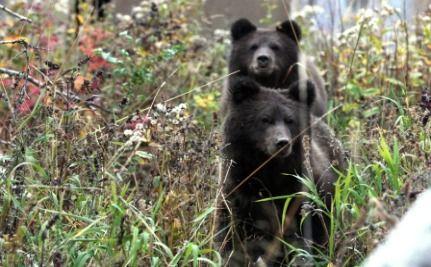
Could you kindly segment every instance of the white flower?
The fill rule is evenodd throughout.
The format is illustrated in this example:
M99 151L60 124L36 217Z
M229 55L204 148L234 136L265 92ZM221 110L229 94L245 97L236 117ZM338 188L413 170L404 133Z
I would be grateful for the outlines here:
M144 129L144 124L140 123L137 123L135 127L135 130L139 131L140 130Z
M229 36L229 31L221 29L215 29L214 32L214 36L217 38L225 38Z
M163 47L164 43L161 41L157 42L154 44L155 47L159 49Z
M26 191L24 194L27 199L31 199L32 198L32 194L31 193Z
M116 14L116 17L119 21L124 22L131 22L132 20L131 16L129 15L120 14Z
M136 13L138 14L134 14L134 17L139 20L140 19L141 19L145 16L141 13Z
M162 104L163 103L159 103L155 106L157 110L163 113L165 113L167 110L166 105Z
M431 21L431 17L427 16L419 16L419 19L426 23L430 23ZM429 8L431 9L431 4Z
M313 15L322 14L326 11L319 5L307 5L302 8L302 9L298 11L293 13L292 16L293 19L300 17L302 17L306 18L311 16Z
M133 14L140 13L144 11L144 8L140 6L136 6L132 8L131 13Z
M180 103L180 104L174 107L171 112L174 113L179 114L183 112L187 107L188 106L184 103Z
M369 23L374 24L376 20L375 19L376 15L374 11L370 9L360 9L358 12L358 16L359 18L357 24L360 25L363 23ZM374 19L374 20L372 23L371 21Z
M126 136L131 136L133 133L133 131L129 129L125 130L123 134Z
M69 1L67 0L58 0L54 5L54 9L58 12L65 13L63 14L68 14L69 10Z

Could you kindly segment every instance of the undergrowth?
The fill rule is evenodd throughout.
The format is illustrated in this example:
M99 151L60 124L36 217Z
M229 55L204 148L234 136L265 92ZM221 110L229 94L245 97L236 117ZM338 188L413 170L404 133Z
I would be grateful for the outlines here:
M32 5L17 2L12 9L29 17L33 23L26 23L7 16L1 22L0 75L0 259L3 266L221 266L221 258L213 243L216 200L220 192L217 175L220 139L219 132L218 103L224 79L227 75L226 59L230 39L226 31L218 30L213 34L202 34L201 2L176 0L155 5L144 1L131 17L113 17L109 12L102 22L91 16L91 6L83 4L78 17L67 13L60 7L51 8L41 3ZM329 249L316 258L321 265L357 266L410 205L414 197L430 184L429 170L431 146L429 117L431 113L430 73L431 65L431 10L426 10L411 23L406 23L398 10L386 7L379 11L365 11L354 18L351 27L336 36L328 36L312 25L312 14L303 11L296 18L304 29L303 50L314 56L328 83L332 112L326 119L349 152L349 168L340 173L332 210L328 211L333 227Z

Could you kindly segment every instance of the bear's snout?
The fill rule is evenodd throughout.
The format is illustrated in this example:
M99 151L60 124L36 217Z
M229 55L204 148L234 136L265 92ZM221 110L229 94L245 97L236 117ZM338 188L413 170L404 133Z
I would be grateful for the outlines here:
M272 155L277 153L277 157L285 157L290 154L292 150L291 137L290 130L284 125L280 123L273 126L267 129L265 141L265 149L267 154Z
M280 149L288 145L289 143L289 139L287 138L279 138L276 142L276 146L279 150Z
M274 62L274 56L275 56L272 50L267 47L260 47L255 53L253 57L252 63L251 70L253 74L259 77L264 77L270 75L272 75L275 69Z
M266 55L261 55L257 57L257 64L259 68L265 68L269 65L270 61L270 57Z
M278 151L277 157L286 157L290 155L292 150L291 139L286 136L284 137L280 137L276 139L274 146L274 152L272 153L277 153Z

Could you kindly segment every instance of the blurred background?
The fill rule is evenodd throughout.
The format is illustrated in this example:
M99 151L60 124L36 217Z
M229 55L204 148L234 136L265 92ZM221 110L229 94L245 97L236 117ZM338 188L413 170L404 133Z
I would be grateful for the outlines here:
M102 17L95 10L91 0L60 0L0 0L2 4L33 21L28 23L11 14L0 11L0 115L0 266L177 266L221 266L221 258L214 243L217 203L220 193L218 170L221 144L219 102L224 81L228 74L227 61L231 45L229 25L240 17L245 17L262 26L269 27L287 18L294 18L302 28L303 40L300 44L301 51L313 58L324 78L329 97L327 122L350 153L349 168L340 173L333 209L324 211L331 214L333 229L328 250L312 255L297 247L294 255L314 260L316 266L358 266L381 241L418 195L431 185L431 0L351 0L284 0L111 0ZM310 195L310 203L319 207L318 195Z
M319 6L320 15L315 18L322 28L327 30L332 29L339 30L348 25L352 20L352 16L361 9L378 9L385 5L388 5L399 9L404 18L411 19L420 12L425 10L427 6L431 4L431 0L203 0L203 5L206 22L210 28L224 28L231 24L234 20L240 17L245 17L258 24L265 24L282 20L307 6ZM116 13L123 14L130 14L134 7L138 6L142 1L138 0L110 0L114 7ZM63 0L58 1L71 5L76 1ZM7 4L14 1L6 0L0 0L0 4ZM44 2L37 0L29 0L26 2ZM147 1L157 3L161 1ZM0 17L5 15L0 13Z

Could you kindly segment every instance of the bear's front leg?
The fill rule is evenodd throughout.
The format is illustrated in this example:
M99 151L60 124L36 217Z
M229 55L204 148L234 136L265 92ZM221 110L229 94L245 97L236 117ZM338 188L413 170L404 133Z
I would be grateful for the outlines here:
M299 102L306 103L309 107L314 102L316 95L316 88L314 84L311 80L308 80L304 81L297 81L293 83L286 89L280 89L279 92L290 99L292 99ZM301 87L305 85L305 89ZM301 93L303 92L304 94Z
M246 76L237 76L239 77L232 78L230 82L229 91L232 96L235 103L239 103L245 99L249 96L256 94L259 92L260 88L259 84L251 78Z

